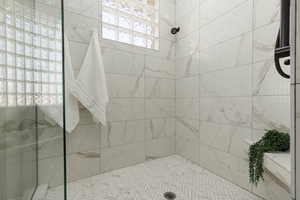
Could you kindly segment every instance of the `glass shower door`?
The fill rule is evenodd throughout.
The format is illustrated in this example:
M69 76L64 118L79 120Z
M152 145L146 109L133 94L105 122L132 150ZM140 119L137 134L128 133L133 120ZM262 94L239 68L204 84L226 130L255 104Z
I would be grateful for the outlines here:
M25 76L26 68L32 66L24 64L26 60L32 60L32 56L25 52L25 47L32 47L32 42L25 41L25 33L32 34L31 25L25 25L26 20L33 21L34 17L34 1L10 1L6 0L1 2L0 7L0 92L0 164L1 185L0 189L1 199L30 199L34 193L37 183L37 168L36 117L35 115L36 111L35 105L33 102L33 91L27 91L29 84Z

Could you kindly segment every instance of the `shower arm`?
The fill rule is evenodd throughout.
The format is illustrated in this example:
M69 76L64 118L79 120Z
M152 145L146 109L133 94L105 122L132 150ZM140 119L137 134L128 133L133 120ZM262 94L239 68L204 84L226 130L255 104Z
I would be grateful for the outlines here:
M281 12L280 27L277 38L276 43L274 54L274 56L275 66L278 73L283 77L289 80L290 76L291 75L286 74L281 68L280 59L284 58L287 60L283 63L286 65L290 65L290 59L286 58L290 56L290 0L281 0Z

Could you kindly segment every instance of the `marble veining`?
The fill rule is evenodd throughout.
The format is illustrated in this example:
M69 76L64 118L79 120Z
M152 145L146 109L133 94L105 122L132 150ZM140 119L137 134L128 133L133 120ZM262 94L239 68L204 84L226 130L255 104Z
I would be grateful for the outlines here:
M160 118L156 119L147 120L145 129L146 133L146 138L149 139L157 139L166 137L170 137L175 135L175 120L171 118Z
M163 193L167 191L172 191L176 193L178 200L226 200L260 200L260 198L221 178L179 156L172 156L160 159L147 161L141 164L84 179L74 182L68 184L68 199L73 200L122 200L126 199L153 200L164 200ZM63 186L59 186L48 191L46 200L63 200Z

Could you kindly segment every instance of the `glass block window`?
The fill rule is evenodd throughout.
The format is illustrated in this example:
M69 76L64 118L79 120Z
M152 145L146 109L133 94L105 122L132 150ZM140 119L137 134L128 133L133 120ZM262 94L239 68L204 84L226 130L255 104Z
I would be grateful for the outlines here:
M141 47L159 50L159 0L102 0L102 38L112 40L134 45Z
M38 13L32 9L24 6L16 1L12 0L5 0L5 6L0 8L0 107L33 105L37 104L44 105L62 104L62 36L61 23L60 19L45 15L44 13Z

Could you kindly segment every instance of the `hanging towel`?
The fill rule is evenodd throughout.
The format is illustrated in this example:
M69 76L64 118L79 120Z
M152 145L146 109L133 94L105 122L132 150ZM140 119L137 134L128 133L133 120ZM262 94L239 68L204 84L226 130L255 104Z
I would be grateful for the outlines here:
M76 80L75 80L71 58L70 51L69 41L66 35L65 36L64 50L65 60L65 94L65 103L66 131L70 133L74 130L79 122L80 118L79 117L79 110L78 103L76 99L71 93L71 89L75 83ZM45 114L48 120L52 120L60 126L63 127L63 106L64 105L61 104L57 105L43 105L40 107L41 109Z
M98 34L95 30L90 41L87 52L82 65L76 81L76 84L72 90L72 93L92 115L95 121L99 122L103 125L106 125L106 107L109 101L104 68L102 57L101 50L99 43Z

